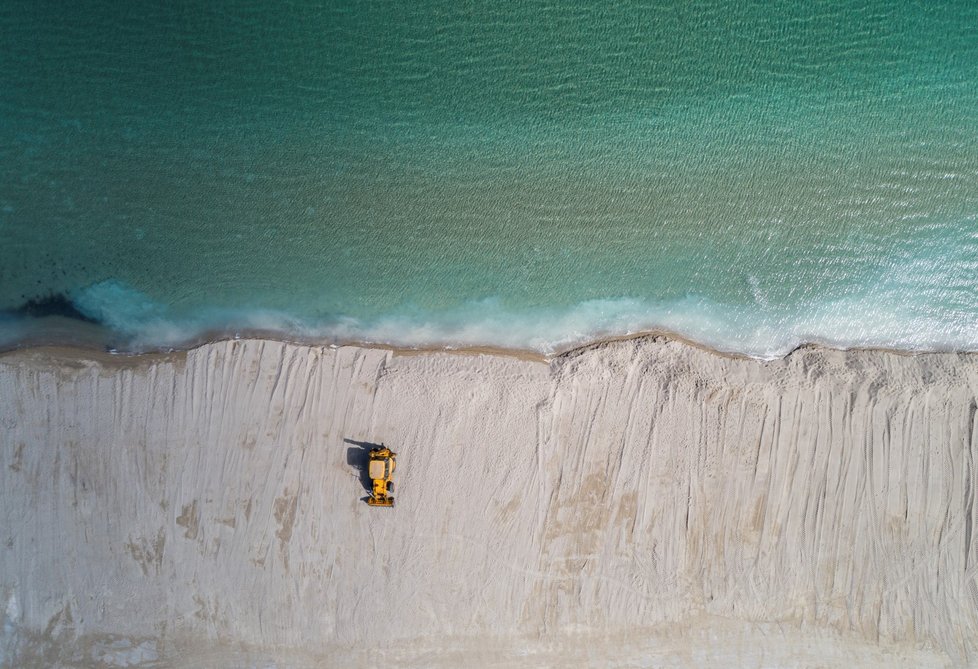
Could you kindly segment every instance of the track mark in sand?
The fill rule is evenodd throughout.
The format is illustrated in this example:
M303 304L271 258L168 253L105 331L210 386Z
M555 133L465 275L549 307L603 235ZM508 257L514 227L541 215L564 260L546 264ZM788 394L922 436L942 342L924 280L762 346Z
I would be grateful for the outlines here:
M24 442L19 442L14 451L13 462L9 465L9 469L18 473L22 468L23 462L23 455L26 445Z
M177 525L186 528L184 535L187 538L192 540L197 538L199 532L200 520L200 515L197 506L196 498L190 505L183 505L181 514L176 520Z
M75 623L70 604L66 602L64 606L55 613L49 620L43 634L46 639L51 639L62 636L64 632L73 632Z
M972 478L972 472L974 468L973 452L970 447L974 444L975 428L975 418L978 411L978 405L973 398L969 405L966 425L968 434L966 443L969 448L965 449L967 460L964 468L964 525L965 529L964 550L964 568L967 574L971 568L973 515L975 500L974 482Z
M276 499L274 503L274 515L276 520L279 524L279 528L276 532L276 536L280 542L280 549L284 558L287 545L291 541L293 527L296 515L298 498L297 494L290 495L287 488L284 495Z
M166 538L164 528L160 528L155 538L151 541L142 538L132 539L126 544L126 548L131 556L139 565L144 575L148 575L151 567L157 574L161 570Z

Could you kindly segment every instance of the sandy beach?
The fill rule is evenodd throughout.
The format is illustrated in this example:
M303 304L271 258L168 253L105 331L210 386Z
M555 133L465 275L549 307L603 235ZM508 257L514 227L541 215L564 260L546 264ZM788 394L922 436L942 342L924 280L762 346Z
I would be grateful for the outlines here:
M32 348L0 355L0 662L3 666L154 667L179 666L620 667L937 667L974 665L978 656L978 555L975 538L978 356L803 348L772 362L723 356L663 336L600 343L547 360L525 356L309 346L254 339L213 343L180 353L124 357L68 349ZM369 509L359 470L366 444L382 442L398 452L394 509Z

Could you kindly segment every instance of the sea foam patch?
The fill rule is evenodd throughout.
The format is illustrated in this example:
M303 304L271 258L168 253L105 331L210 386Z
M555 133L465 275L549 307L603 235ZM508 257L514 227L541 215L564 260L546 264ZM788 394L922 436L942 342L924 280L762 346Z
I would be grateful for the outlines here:
M82 314L93 321L104 325L114 331L123 334L131 334L144 331L153 326L162 326L165 322L167 308L154 301L145 294L121 281L115 280L105 280L72 292L71 297L74 307Z

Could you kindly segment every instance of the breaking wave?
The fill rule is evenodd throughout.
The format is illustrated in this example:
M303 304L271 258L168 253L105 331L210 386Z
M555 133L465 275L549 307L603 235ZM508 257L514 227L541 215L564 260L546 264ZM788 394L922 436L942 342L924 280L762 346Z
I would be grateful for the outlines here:
M124 283L112 280L95 284L69 294L70 305L80 319L103 327L107 346L129 352L181 348L209 339L257 335L324 343L364 343L408 347L433 347L454 348L480 346L526 350L552 354L598 340L646 332L666 331L717 350L766 359L781 357L802 344L813 343L840 348L867 347L919 351L949 350L978 351L978 314L969 310L936 310L892 290L879 289L818 304L812 303L789 308L773 306L759 295L752 304L734 305L719 303L693 295L670 302L656 302L626 297L584 301L569 307L513 308L497 297L473 301L434 314L407 305L378 318L365 319L346 314L331 314L308 317L267 309L205 308L183 313L159 303ZM5 341L30 338L23 319L6 315L0 322Z

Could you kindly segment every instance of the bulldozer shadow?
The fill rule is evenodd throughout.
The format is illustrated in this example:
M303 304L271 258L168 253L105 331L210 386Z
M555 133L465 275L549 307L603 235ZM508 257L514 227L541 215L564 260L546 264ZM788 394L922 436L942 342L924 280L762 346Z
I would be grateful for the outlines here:
M344 438L344 443L353 445L347 449L347 464L358 472L359 480L363 488L369 495L360 499L365 502L370 498L370 494L372 490L372 480L369 475L370 450L377 448L381 448L382 444L355 440Z

